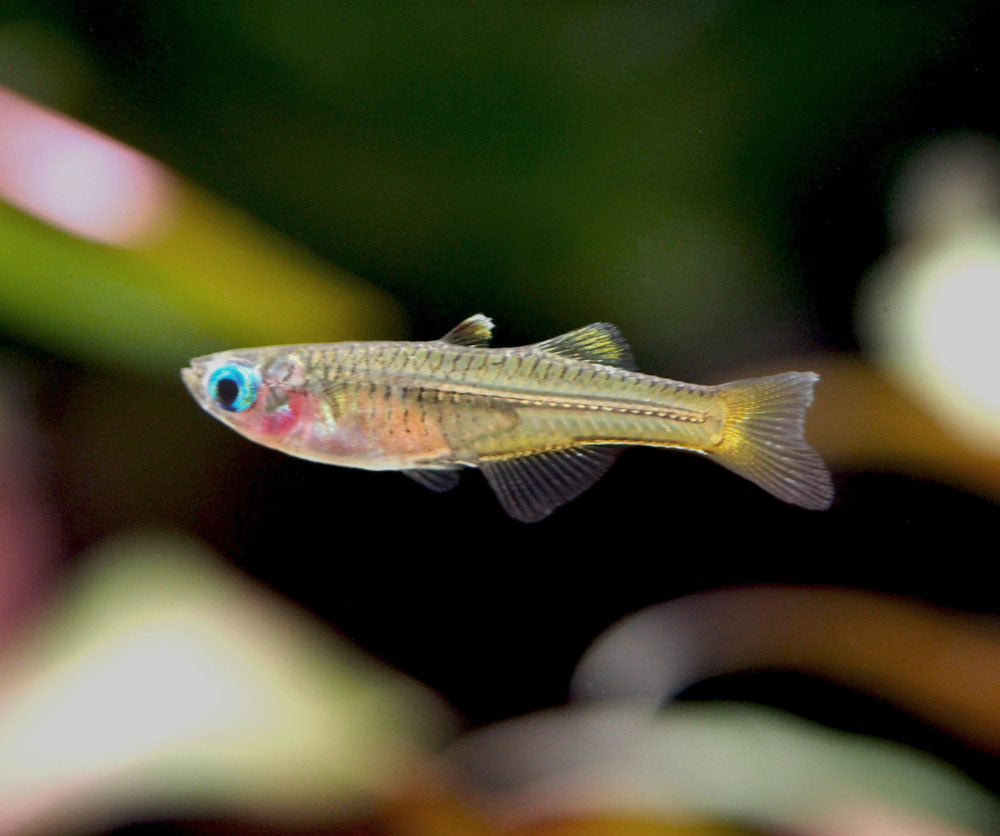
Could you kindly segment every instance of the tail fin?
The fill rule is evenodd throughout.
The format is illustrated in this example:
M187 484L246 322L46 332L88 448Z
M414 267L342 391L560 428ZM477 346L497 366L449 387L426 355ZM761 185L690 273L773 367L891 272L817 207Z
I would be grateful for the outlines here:
M820 457L804 438L805 412L813 400L813 389L820 376L811 372L787 372L776 376L735 381L717 387L728 411L721 444L707 452L725 467L750 480L780 499L810 509L821 510L832 504L833 490L831 475Z

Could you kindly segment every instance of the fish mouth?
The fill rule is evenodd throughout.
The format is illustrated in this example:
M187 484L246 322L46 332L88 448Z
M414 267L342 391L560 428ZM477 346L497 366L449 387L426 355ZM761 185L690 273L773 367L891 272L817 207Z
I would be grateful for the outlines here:
M203 384L205 369L204 362L199 359L190 360L190 365L181 369L180 374L183 382L193 397L200 403L204 401L203 388Z

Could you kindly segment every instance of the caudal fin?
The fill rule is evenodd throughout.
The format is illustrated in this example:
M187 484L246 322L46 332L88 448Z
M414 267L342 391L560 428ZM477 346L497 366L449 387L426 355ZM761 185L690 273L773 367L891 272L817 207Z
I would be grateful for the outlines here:
M735 381L718 387L728 412L721 444L707 452L722 465L755 483L780 499L809 509L820 510L828 508L833 501L833 486L830 472L814 449L804 439L805 414L813 399L813 389L820 376L811 372L787 372L776 376Z

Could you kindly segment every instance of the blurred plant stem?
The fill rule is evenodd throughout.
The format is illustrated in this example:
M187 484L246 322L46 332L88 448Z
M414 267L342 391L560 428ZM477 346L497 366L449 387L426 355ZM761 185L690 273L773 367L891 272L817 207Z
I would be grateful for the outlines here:
M858 356L845 354L809 357L805 364L822 376L816 391L816 401L808 415L807 436L835 470L862 471L893 471L944 482L1000 501L1000 450L986 455L979 446L966 444L931 415L902 387L893 382L887 375Z

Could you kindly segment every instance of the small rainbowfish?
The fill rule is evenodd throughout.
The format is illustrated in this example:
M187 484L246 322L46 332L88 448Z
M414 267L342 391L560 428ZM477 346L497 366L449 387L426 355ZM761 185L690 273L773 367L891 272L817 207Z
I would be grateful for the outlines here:
M811 509L829 508L834 494L830 472L802 435L818 374L794 372L709 386L684 383L636 372L632 352L615 325L595 323L545 341L523 347L489 348L494 323L481 314L466 319L439 340L423 342L350 342L280 346L226 351L194 359L180 374L191 393L206 411L255 442L307 460L374 470L399 470L436 492L455 487L461 467L480 468L508 514L525 522L538 521L591 486L603 475L623 448L634 445L673 448L704 454L785 501Z

